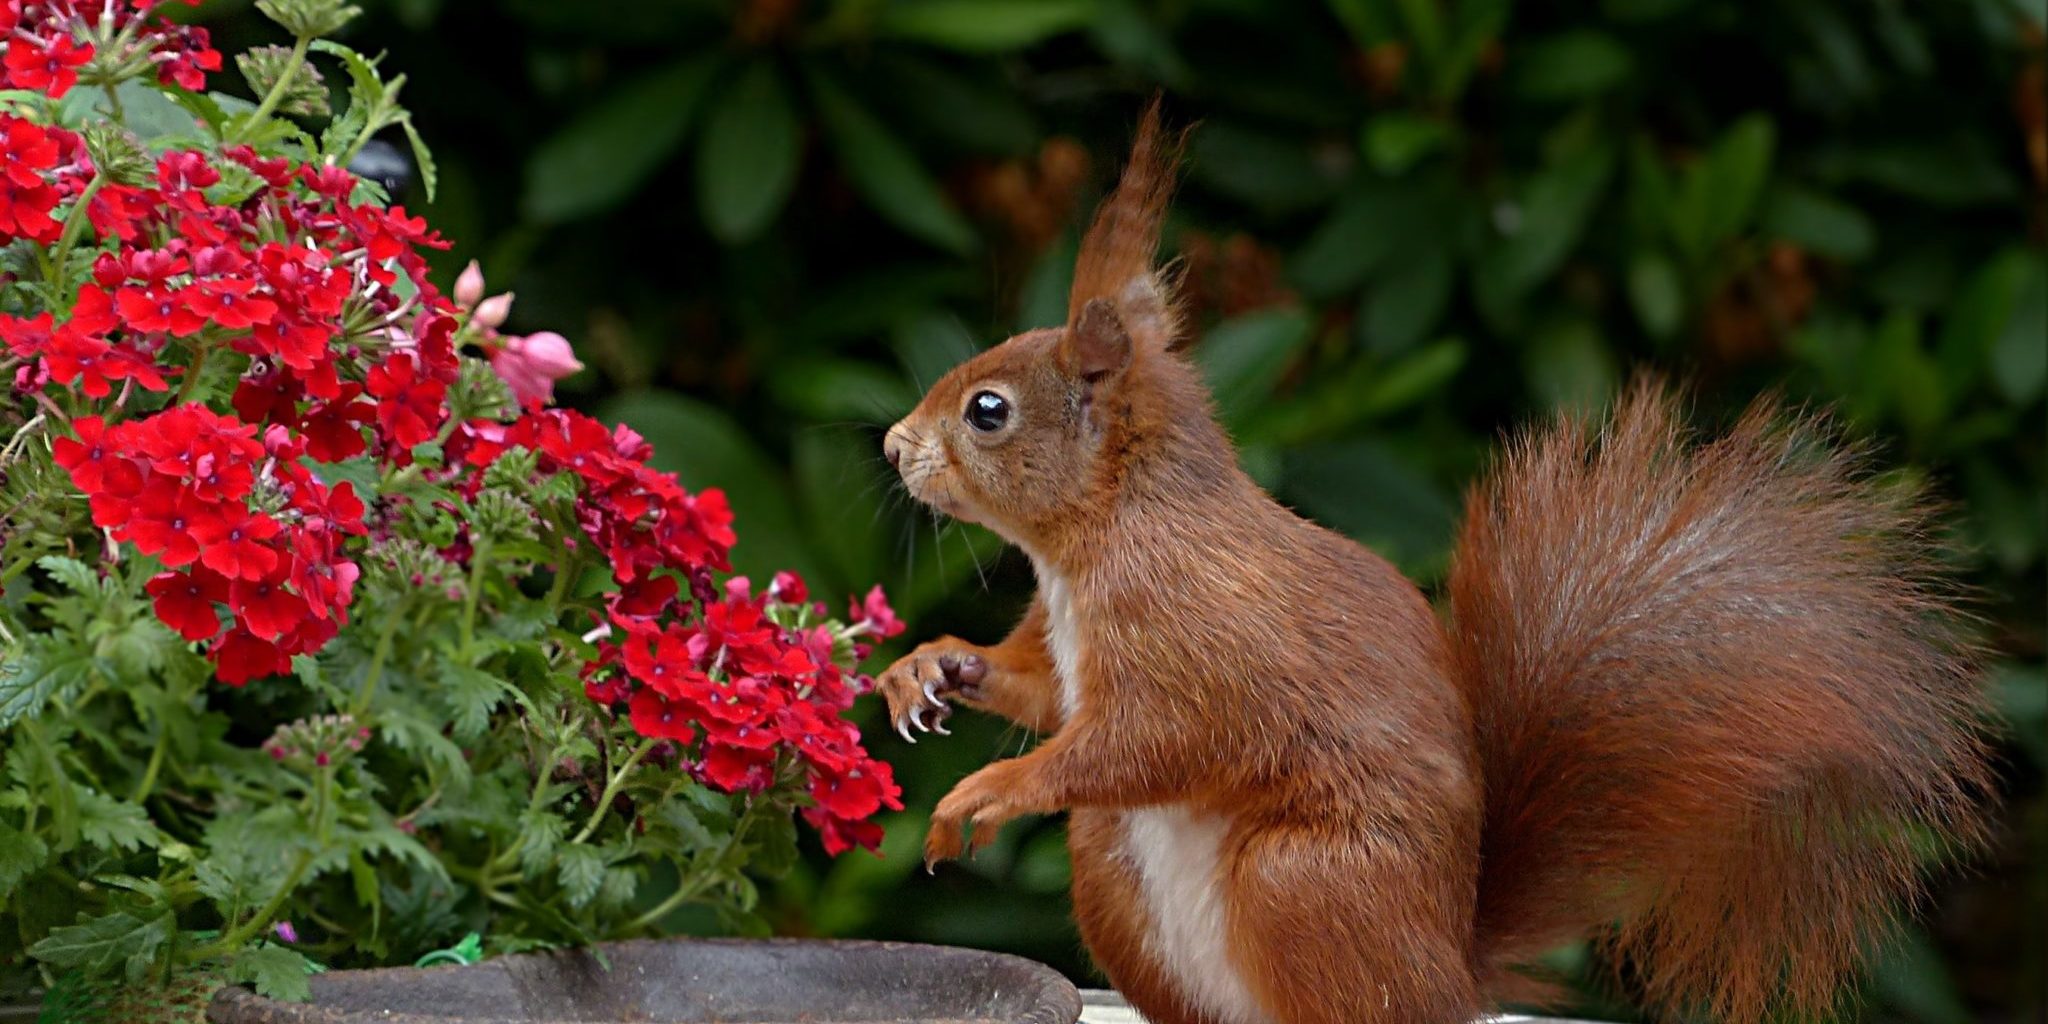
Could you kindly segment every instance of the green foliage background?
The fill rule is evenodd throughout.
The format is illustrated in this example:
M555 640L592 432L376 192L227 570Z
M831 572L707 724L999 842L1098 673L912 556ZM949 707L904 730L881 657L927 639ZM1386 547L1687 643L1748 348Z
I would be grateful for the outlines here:
M1963 570L1979 588L2007 737L2000 842L1973 871L1941 877L1923 917L1871 980L1873 1019L1925 1022L2038 1019L2043 1006L2048 689L2043 682L2044 382L2048 382L2048 168L2042 0L1565 0L1541 4L1496 0L369 0L351 41L391 55L441 167L439 200L409 199L458 243L443 272L480 257L494 288L518 290L512 330L560 329L593 368L564 387L571 402L636 425L688 484L726 487L738 513L743 568L797 567L825 594L882 579L918 637L999 637L1029 594L1029 567L983 533L933 523L897 497L875 452L879 432L946 366L1015 330L1058 321L1076 226L1116 163L1144 98L1164 88L1174 119L1198 124L1169 248L1183 256L1205 362L1251 471L1303 512L1374 545L1426 582L1441 573L1460 492L1503 429L1561 404L1599 402L1633 367L1654 367L1691 382L1709 424L1768 387L1837 408L1883 458L1952 497ZM913 870L922 812L970 768L1026 742L987 721L913 748L892 739L870 708L876 745L897 764L911 801L882 858L813 859L769 898L781 931L949 942L1021 951L1087 977L1066 913L1059 823L1021 825L975 864L930 878ZM247 4L215 0L197 11L227 50L271 37Z

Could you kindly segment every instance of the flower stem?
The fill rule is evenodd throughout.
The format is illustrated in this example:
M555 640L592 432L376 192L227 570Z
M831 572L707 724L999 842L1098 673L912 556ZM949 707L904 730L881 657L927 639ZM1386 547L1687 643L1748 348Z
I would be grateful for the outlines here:
M460 631L460 662L467 666L473 653L476 616L483 584L484 573L489 563L492 543L487 539L471 551L471 571L469 576Z
M254 111L241 122L241 130L237 132L234 142L243 142L247 140L246 133L268 119L281 103L288 88L296 78L296 73L306 57L312 37L301 37L297 39L277 79Z
M368 712L384 666L390 655L396 629L403 616L404 609L402 604L390 613L380 634L352 711L354 717L361 718Z
M211 347L196 346L196 353L191 365L185 372L185 379L167 407L174 407L185 403L201 378Z
M67 217L51 259L51 275L59 297L68 291L67 272L69 255L90 219L89 212L90 203L107 181L105 172L97 172L77 197Z
M596 831L610 805L623 785L627 775L654 747L657 741L645 739L615 771L604 788L588 822L569 842L573 844L584 842Z

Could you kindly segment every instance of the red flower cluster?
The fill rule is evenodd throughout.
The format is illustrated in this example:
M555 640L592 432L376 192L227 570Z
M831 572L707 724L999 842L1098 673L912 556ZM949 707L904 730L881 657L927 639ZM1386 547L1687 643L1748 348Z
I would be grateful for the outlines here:
M614 604L641 608L650 618L670 610L681 592L675 578L655 578L655 570L668 569L700 592L709 588L709 571L729 569L728 552L735 541L731 513L723 493L715 489L689 494L672 474L657 471L645 463L653 448L639 435L623 425L613 431L585 415L561 408L530 411L511 425L478 420L459 427L449 445L449 456L482 468L513 447L537 452L542 473L571 472L581 481L576 514L584 533L606 558L623 587Z
M813 804L803 812L832 854L858 846L873 849L881 838L881 828L867 819L885 807L901 810L900 792L889 765L872 759L861 745L857 729L840 715L851 706L858 689L831 659L836 636L828 626L799 630L780 627L770 610L798 608L807 600L801 579L784 572L765 596L754 597L744 577L732 580L723 599L705 603L701 617L690 622L614 607L611 624L620 640L600 645L600 658L586 669L586 689L591 698L607 705L625 702L636 731L686 747L697 740L691 766L702 782L726 792L759 791L772 785L783 752L803 771Z
M101 73L95 80L112 81L154 71L159 82L193 91L204 89L206 72L221 70L221 55L211 47L208 30L146 17L161 0L5 0L0 3L0 38L5 40L4 63L0 63L0 77L7 87L41 92L56 99L78 83L81 68L92 63ZM120 44L115 52L99 52L92 40L109 40ZM194 6L199 0L182 0Z
M232 399L239 418L194 425L213 414L194 404L113 426L95 417L77 420L65 464L93 504L96 522L177 570L151 585L159 616L191 640L216 638L215 603L229 603L237 625L210 648L222 680L236 683L285 668L290 654L318 649L341 619L357 569L340 555L340 533L361 531L362 504L344 487L330 495L302 466L302 457L334 463L375 448L388 461L402 463L446 421L445 391L457 374L453 319L434 312L447 304L427 282L418 246L445 244L404 211L350 203L356 179L343 172L259 158L244 148L228 155L262 182L255 194L231 206L207 198L221 173L197 152L164 155L153 188L102 187L89 213L102 235L127 244L98 257L67 318L0 316L0 335L12 355L25 360L14 382L23 391L59 386L104 399L118 386L163 392L179 368L224 349L250 358ZM0 115L0 229L12 220L45 238L58 228L46 215L60 184L4 191L54 166L68 135ZM203 458L237 484L224 489L173 474ZM249 466L267 462L266 488L250 489ZM245 505L255 494L269 502L269 513ZM180 449L201 437L212 447Z
M358 570L341 552L345 536L364 533L364 506L346 482L329 489L303 467L304 444L279 428L258 439L256 428L196 404L181 404L151 416L110 426L97 416L74 420L75 437L58 438L53 455L89 500L94 523L169 568L147 584L157 615L189 641L210 641L219 679L232 685L288 669L290 655L319 649L345 620ZM224 629L217 607L225 604L232 620Z
M0 114L0 245L19 237L46 244L58 240L62 226L50 215L63 199L81 189L89 168L79 136L63 129L46 127L8 114Z

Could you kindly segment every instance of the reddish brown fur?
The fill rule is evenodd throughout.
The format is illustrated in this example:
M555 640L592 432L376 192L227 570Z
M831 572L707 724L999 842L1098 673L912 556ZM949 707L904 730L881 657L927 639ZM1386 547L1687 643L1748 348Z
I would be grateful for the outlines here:
M960 783L935 811L927 856L954 857L1016 815L1069 810L1076 915L1097 962L1155 1024L1462 1022L1510 979L1507 968L1572 937L1609 935L1665 1009L1703 1000L1730 1020L1754 1020L1779 1001L1810 1010L1830 999L1858 936L1912 887L1904 825L1965 837L1981 765L1968 672L1948 604L1925 570L1918 514L1861 479L1850 462L1760 411L1724 441L1692 448L1656 389L1634 392L1596 449L1572 423L1521 442L1474 499L1452 582L1453 628L1382 558L1281 508L1240 471L1197 372L1175 353L1172 306L1151 265L1170 172L1154 114L1080 261L1070 326L1019 335L947 374L887 441L908 486L921 501L998 530L1034 558L1042 590L1020 627L994 648L948 638L919 648L880 679L898 721L947 679L941 658L980 654L989 664L974 703L1051 735L1028 755L991 765ZM1128 811L1169 805L1220 827L1214 868L1230 973L1257 1005L1241 1012L1175 974L1140 888ZM983 389L1006 399L1011 419L993 432L970 427L962 410ZM1063 710L1055 623L1068 623L1075 708Z

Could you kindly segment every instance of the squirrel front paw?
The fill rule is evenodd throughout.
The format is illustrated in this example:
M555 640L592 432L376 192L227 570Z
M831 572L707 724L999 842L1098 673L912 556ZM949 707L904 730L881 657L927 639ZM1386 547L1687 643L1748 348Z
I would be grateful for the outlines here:
M949 735L944 723L954 710L948 699L957 696L972 700L979 699L979 685L988 677L988 660L974 648L956 641L944 640L927 643L897 661L877 678L877 688L887 701L893 726L907 742L917 742L910 729Z

